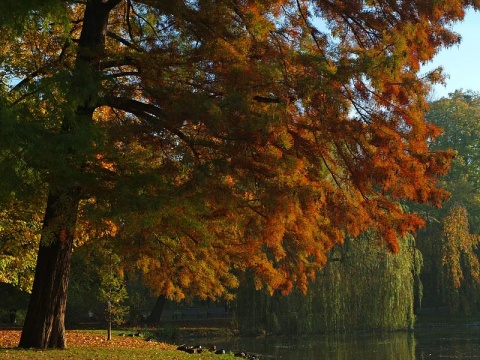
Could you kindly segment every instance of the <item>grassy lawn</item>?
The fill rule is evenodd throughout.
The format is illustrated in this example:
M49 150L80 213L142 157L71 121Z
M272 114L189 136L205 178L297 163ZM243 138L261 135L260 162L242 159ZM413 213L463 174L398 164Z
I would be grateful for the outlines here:
M106 359L110 360L119 359L163 359L172 360L195 359L233 359L233 355L229 354L219 355L207 352L199 354L189 354L177 350L175 345L158 342L150 342L138 337L120 336L116 332L111 341L107 341L105 331L79 330L73 330L67 331L67 344L68 348L65 350L26 350L16 348L20 335L20 330L0 330L0 359L85 359L95 360Z

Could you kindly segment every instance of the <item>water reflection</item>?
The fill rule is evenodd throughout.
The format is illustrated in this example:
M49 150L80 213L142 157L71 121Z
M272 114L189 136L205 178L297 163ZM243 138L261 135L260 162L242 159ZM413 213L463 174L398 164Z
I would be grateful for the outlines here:
M417 359L421 360L426 359L448 358L467 359L480 359L480 327L466 327L464 328L438 329L426 331L427 330L417 331L415 335L417 342L416 351Z
M402 332L386 334L354 334L331 336L322 335L299 337L294 338L274 336L255 338L247 338L215 340L216 346L230 351L243 350L253 353L260 354L263 359L302 360L314 360L323 359L327 360L360 359L383 360L387 359L416 360L446 358L480 358L480 328L454 328L450 329L440 329L418 330L413 333Z

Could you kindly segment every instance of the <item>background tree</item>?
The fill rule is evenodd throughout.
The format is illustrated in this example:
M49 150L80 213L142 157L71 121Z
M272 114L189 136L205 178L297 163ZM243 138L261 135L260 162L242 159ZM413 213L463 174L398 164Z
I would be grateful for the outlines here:
M99 291L101 284L99 272L99 265L95 256L96 251L91 248L95 247L88 245L76 248L72 256L71 275L69 280L68 301L66 312L66 323L68 327L74 327L77 323L94 322L99 323L104 320L105 303L101 304L99 300Z
M448 21L462 20L467 1L432 2L428 0L395 3L385 0L369 3L354 1L178 1L88 0L84 2L55 2L60 21L41 8L24 8L21 36L7 36L2 52L5 85L22 78L3 98L6 110L1 119L16 136L8 138L8 157L34 173L39 182L48 184L48 195L32 295L20 343L22 347L65 347L64 316L72 249L77 232L92 223L118 227L118 246L130 255L139 250L133 262L147 273L148 284L168 296L182 297L187 290L218 297L239 284L235 274L251 269L256 287L287 293L295 286L302 292L327 260L327 252L349 234L356 236L373 226L392 252L400 251L397 238L424 223L417 215L403 212L400 199L441 204L447 193L437 187L437 176L446 172L452 152L428 150L427 143L435 138L439 129L424 122L425 98L431 84L442 80L438 70L419 78L419 65L431 59L441 47L455 44L459 37L448 30Z
M450 148L456 150L456 156L452 163L451 171L441 179L443 186L451 192L451 198L441 209L423 208L427 221L427 227L418 234L417 243L425 257L425 266L422 275L422 281L425 287L425 307L447 306L449 314L455 315L472 315L478 311L479 281L478 273L479 269L477 248L479 227L480 203L478 193L479 174L478 139L480 128L480 105L478 93L457 91L446 98L433 102L426 118L430 122L442 127L444 131L437 141L429 145L433 150Z
M0 282L7 283L23 291L30 292L33 280L37 251L40 237L41 221L41 214L36 212L35 204L24 204L20 201L10 203L10 209L5 209L0 212Z
M454 206L444 219L443 224L442 263L444 271L443 272L442 284L445 292L446 302L452 315L456 315L460 312L466 314L471 314L478 309L472 307L477 305L479 300L480 266L480 262L476 253L480 239L479 235L471 234L468 221L468 212L463 206Z
M28 295L31 290L34 274L38 247L40 238L41 222L42 214L39 206L40 200L31 198L29 204L17 198L11 200L8 207L3 208L0 212L0 282L2 286L2 301L0 301L0 312L8 312L11 317L19 324L23 322L24 315L28 302Z
M480 128L479 124L480 118L480 98L478 94L470 92L456 91L446 98L433 102L426 118L430 122L443 128L443 134L430 146L433 150L450 148L456 150L456 157L448 174L442 178L442 182L451 194L449 205L442 212L446 213L454 203L463 204L469 211L470 224L473 232L478 233L480 224L479 193L480 176L478 170L480 161L479 142Z
M136 274L126 273L119 257L106 241L91 241L86 244L76 248L72 257L72 263L66 315L66 322L69 327L73 327L81 323L94 323L107 326L108 316L105 316L107 309L107 304L110 300L112 307L112 324L117 325L127 323L132 326L142 324L142 315L153 307L154 300Z
M404 330L413 328L415 320L414 307L415 298L421 297L422 288L418 280L423 262L422 255L416 248L414 236L408 235L400 239L401 249L400 254L392 255L385 246L372 247L370 242L375 241L369 234L358 238L346 240L344 245L335 247L330 253L329 260L326 266L318 272L317 277L310 286L309 292L305 295L295 291L287 296L282 296L277 292L272 298L260 291L253 290L251 281L247 281L240 287L235 305L236 319L242 332L258 335L262 333L279 334L334 333L351 331L394 330Z
M104 257L104 261L100 269L100 275L101 283L99 300L103 301L106 305L106 311L105 311L107 326L107 339L111 341L112 329L112 324L121 324L125 321L125 317L128 311L127 307L123 304L128 295L121 266L120 265L120 258L110 251L107 251Z

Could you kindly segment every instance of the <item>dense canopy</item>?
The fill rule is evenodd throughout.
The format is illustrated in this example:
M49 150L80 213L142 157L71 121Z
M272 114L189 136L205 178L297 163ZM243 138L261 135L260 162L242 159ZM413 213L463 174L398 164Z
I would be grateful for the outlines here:
M452 152L429 150L427 145L440 133L438 128L423 121L430 85L442 80L441 70L419 75L420 65L430 60L441 47L457 43L459 37L448 29L449 22L462 19L469 1L454 1L218 0L179 1L88 0L84 1L50 1L43 7L31 2L10 9L18 21L3 23L4 44L1 48L3 91L0 161L6 180L2 192L5 202L12 196L48 196L35 282L21 346L64 347L63 325L64 293L67 287L71 247L103 237L123 256L125 265L142 270L150 287L166 295L179 298L191 293L206 297L225 296L245 269L253 270L257 287L289 292L294 285L305 292L309 280L326 261L326 252L349 235L355 235L374 227L391 251L398 251L397 237L422 225L420 217L403 212L402 199L439 205L447 196L437 185L437 177L447 171ZM56 314L47 321L41 320L42 314ZM33 311L48 303L45 311Z

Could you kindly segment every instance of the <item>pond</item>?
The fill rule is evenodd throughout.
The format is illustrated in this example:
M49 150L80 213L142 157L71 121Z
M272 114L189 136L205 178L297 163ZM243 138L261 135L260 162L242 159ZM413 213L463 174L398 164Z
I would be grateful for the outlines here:
M414 332L399 332L383 334L357 334L304 336L300 337L272 336L256 338L239 338L214 341L217 348L224 348L228 351L235 351L242 350L260 355L260 359L305 360L318 360L363 359L376 360L395 359L404 360L443 359L480 359L480 327L457 327L445 329L421 329Z

